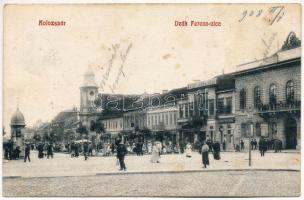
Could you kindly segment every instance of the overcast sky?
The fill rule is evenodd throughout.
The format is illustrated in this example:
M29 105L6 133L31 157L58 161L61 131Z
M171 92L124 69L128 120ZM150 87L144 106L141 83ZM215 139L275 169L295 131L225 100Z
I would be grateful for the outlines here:
M80 98L79 88L83 80L83 74L90 65L96 74L96 82L100 85L103 78L106 84L104 88L98 92L112 93L110 87L118 79L115 93L135 93L140 94L144 92L152 93L184 86L196 80L206 80L216 75L235 71L236 65L262 58L267 49L263 41L268 42L273 37L268 53L270 55L280 49L290 31L294 31L300 37L300 5L286 5L279 15L282 19L270 25L269 21L279 12L278 8L273 14L269 15L271 4L234 5L230 4L216 5L209 4L201 5L186 4L182 5L82 5L75 6L67 5L46 5L6 6L4 16L4 125L9 132L9 121L18 104L25 117L28 126L32 125L38 120L49 121L60 111L72 108L74 104L79 108ZM198 21L214 21L221 22L221 26L217 27L205 26L198 27L190 26L191 20ZM52 20L65 21L67 25L56 27L38 25L39 20ZM116 43L116 56L113 60L113 64L107 81L103 76L109 65L111 58L115 53L113 47ZM188 20L188 27L175 27L175 21ZM123 69L124 75L119 74L119 67L123 64L120 54L125 55L129 46L128 54L124 58ZM257 17L260 9L262 13ZM240 21L246 13L244 20Z

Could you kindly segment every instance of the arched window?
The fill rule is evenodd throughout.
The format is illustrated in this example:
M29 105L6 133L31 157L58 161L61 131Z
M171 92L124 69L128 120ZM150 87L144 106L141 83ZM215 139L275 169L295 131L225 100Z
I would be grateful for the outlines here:
M289 104L293 102L294 102L294 82L292 81L288 81L286 85L286 102Z
M245 109L246 107L246 93L245 89L241 89L240 94L240 109Z
M261 102L261 90L259 86L256 86L254 89L254 107L257 108L260 106Z
M275 84L271 84L269 90L269 97L270 103L271 105L275 105L277 102L277 88Z

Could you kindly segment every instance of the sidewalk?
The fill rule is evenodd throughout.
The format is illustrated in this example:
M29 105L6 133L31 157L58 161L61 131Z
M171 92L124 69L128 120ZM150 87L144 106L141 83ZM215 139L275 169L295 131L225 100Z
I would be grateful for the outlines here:
M202 166L201 155L194 151L191 158L186 158L184 154L176 154L162 155L161 158L160 163L150 163L150 155L138 156L126 156L125 163L126 161L127 171L125 172L118 171L119 166L116 165L116 159L114 156L106 157L91 157L85 162L83 155L78 158L71 158L69 154L63 154L59 153L55 154L54 159L37 159L37 152L33 151L31 155L32 162L28 163L24 163L23 160L3 162L3 177L9 178L20 177L51 177L74 176L89 176L111 174L126 174L135 173L139 174L144 173L169 173L188 172L207 171L244 170L300 170L300 153L266 153L264 158L260 156L258 151L252 151L252 166L248 167L248 152L221 152L221 160L214 160L212 154L209 154L210 164L207 169L203 169Z

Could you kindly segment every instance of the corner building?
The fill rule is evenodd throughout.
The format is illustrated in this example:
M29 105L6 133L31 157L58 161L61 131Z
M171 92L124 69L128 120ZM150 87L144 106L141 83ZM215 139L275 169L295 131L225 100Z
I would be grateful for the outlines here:
M292 48L281 50L272 56L268 58L238 66L240 70L234 73L235 81L235 102L236 106L235 121L235 129L236 127L235 139L238 143L242 138L245 143L245 148L249 146L249 135L258 140L262 136L270 140L275 139L281 140L285 149L300 149L300 129L301 119L300 115L301 93L301 47Z

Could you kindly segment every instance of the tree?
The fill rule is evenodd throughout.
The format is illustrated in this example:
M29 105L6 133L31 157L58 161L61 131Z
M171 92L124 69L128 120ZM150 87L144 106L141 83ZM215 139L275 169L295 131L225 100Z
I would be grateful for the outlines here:
M70 142L70 141L75 139L75 133L71 130L70 129L66 131L64 135L64 140L68 142L69 144Z
M99 119L95 122L96 121L91 121L91 125L90 129L91 131L95 131L96 133L100 134L105 132L104 124L103 124L101 119Z
M77 127L76 132L81 134L81 136L86 135L88 135L88 130L87 132L86 126L85 126L81 123L80 122L78 129Z
M34 134L33 139L35 142L35 144L41 140L41 136L39 134L35 133Z

